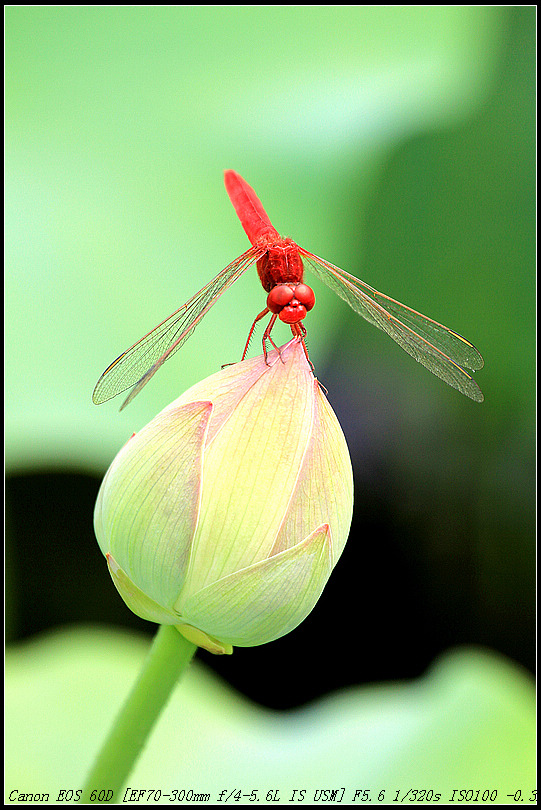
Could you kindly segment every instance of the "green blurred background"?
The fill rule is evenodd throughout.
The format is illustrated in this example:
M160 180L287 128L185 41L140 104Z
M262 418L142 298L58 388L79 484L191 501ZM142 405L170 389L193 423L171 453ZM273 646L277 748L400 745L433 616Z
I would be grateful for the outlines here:
M534 671L535 397L535 7L401 6L12 6L6 8L6 323L5 346L7 630L15 655L21 641L65 625L123 626L147 635L155 628L130 615L114 590L92 533L92 509L101 477L124 440L191 384L240 357L249 326L265 302L255 271L248 273L219 301L182 350L120 416L114 402L95 408L89 399L98 376L117 355L181 304L249 245L223 188L223 169L235 168L254 186L278 231L383 291L458 331L477 345L487 363L477 377L486 401L477 406L435 378L315 281L317 305L306 321L310 355L349 441L356 483L354 523L346 552L316 609L298 630L278 642L221 659L200 653L200 658L249 699L272 709L290 709L345 686L417 677L445 650L463 644L484 646ZM333 660L318 661L327 644Z

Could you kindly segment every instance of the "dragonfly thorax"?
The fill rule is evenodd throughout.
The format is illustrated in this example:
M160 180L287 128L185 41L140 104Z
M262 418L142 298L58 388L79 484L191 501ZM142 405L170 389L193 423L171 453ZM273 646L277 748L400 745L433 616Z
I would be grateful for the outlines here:
M257 269L260 280L264 289L269 293L277 284L301 283L303 279L303 264L296 245L291 239L284 239L281 243L269 246L265 254L257 263Z

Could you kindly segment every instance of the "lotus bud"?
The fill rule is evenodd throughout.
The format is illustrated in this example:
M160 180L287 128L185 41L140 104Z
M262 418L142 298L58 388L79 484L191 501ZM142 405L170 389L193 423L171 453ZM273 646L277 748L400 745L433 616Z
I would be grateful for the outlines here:
M245 647L267 643L293 630L311 612L344 548L352 518L352 471L348 450L340 425L309 365L301 341L296 337L280 350L232 365L198 383L177 399L125 444L110 466L101 485L95 509L95 532L115 584L125 603L138 615L153 622L175 625L187 639L215 653L231 653L233 645Z

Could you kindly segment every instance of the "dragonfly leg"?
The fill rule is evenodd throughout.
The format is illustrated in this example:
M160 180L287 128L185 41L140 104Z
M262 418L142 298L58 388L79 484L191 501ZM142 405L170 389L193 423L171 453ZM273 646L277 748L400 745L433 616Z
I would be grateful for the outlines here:
M309 357L308 352L305 341L307 330L301 322L291 325L291 329L294 336L300 338L305 355L313 373L315 374L315 368L312 362Z
M271 344L277 351L282 361L283 362L280 350L276 345L272 339L270 333L278 316L277 314L273 314L263 334L262 341L265 360L268 366L266 342L268 339Z
M255 319L250 329L248 336L243 354L241 359L241 363L245 359L249 346L256 324L260 320L270 311L266 307ZM265 361L266 359L266 351L265 353Z

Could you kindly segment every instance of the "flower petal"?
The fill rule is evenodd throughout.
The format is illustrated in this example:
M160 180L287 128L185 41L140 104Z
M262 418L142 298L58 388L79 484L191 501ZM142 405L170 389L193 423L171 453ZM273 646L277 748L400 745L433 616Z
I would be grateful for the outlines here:
M175 627L183 636L196 645L205 649L214 654L232 654L233 648L231 644L227 644L220 641L198 629L190 625L184 624L179 624Z
M268 365L264 362L264 358L260 356L240 362L226 366L214 374L197 383L185 392L164 409L162 413L172 410L188 403L207 401L212 401L213 407L212 418L206 439L206 445L210 444L217 433L249 389L259 380L278 359L278 353L273 351L268 354Z
M353 504L353 476L350 457L345 438L336 416L317 381L314 379L315 404L312 437L285 519L271 554L279 553L294 544L297 538L306 536L314 527L326 522L330 524L332 540L333 568L345 547L351 524Z
M223 642L239 646L254 646L269 642L286 634L296 627L310 613L320 596L332 570L331 536L328 524L323 524L299 544L283 552L230 575L193 595L183 606L181 619Z
M150 598L134 584L119 565L111 554L107 553L106 556L108 567L114 584L125 603L134 613L142 618L156 623L169 625L178 623L178 616L172 611L168 611Z
M130 580L152 600L169 609L181 591L196 523L200 496L202 457L202 449L212 409L211 402L195 402L162 412L124 446L111 465L102 483L96 505L94 519L96 535L103 553L111 552Z
M281 349L281 360L276 352L269 353L270 366L265 364L263 358L257 358L263 372L246 391L205 451L200 519L194 539L189 574L185 584L184 599L208 585L269 557L288 507L310 441L315 403L313 377L300 341L294 340ZM296 543L324 521L320 520L295 537Z

